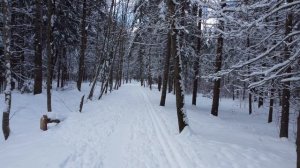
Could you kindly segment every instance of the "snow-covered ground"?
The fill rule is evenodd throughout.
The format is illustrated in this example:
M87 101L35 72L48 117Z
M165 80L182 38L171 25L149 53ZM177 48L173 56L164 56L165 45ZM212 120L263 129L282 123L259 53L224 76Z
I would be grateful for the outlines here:
M191 96L186 97L186 106L190 125L189 129L185 129L182 134L178 134L174 95L170 94L167 96L166 107L159 107L160 93L155 89L151 91L136 84L124 85L118 90L106 95L101 100L85 101L82 114L78 112L81 95L88 92L88 85L84 84L83 93L78 92L75 88L70 87L63 91L53 91L53 116L64 119L62 123L55 125L51 125L48 131L44 132L39 129L39 120L46 110L46 95L21 94L14 92L12 102L11 135L7 142L0 135L0 166L4 168L30 168L34 167L45 168L150 168L258 168L293 168L296 164L296 155L294 141L278 138L278 130L275 124L267 124L267 109L256 111L250 117L244 104L227 99L221 99L219 117L210 116L211 99L198 96L197 107L190 105ZM2 108L4 95L0 94L0 104Z

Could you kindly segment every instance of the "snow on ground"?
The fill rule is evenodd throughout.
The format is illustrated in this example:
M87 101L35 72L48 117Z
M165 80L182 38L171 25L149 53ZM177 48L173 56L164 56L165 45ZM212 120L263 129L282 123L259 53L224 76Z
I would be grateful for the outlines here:
M151 91L136 84L124 85L118 90L106 95L101 100L85 101L82 114L78 112L81 95L88 92L88 84L84 84L83 94L70 87L62 91L53 91L53 116L65 120L57 125L52 125L48 131L44 132L39 129L39 120L46 110L46 97L44 93L37 96L26 94L13 93L11 128L12 132L8 141L4 141L1 134L0 139L0 159L1 167L10 168L28 167L59 168L150 168L238 168L293 168L296 164L296 154L293 140L279 139L277 127L273 124L267 124L266 110L255 110L254 114L249 116L243 104L227 99L222 99L218 118L210 116L211 99L198 96L197 107L190 105L191 96L187 96L186 106L190 123L190 127L181 134L178 133L174 94L167 95L166 107L159 107L160 93L156 90ZM0 104L3 108L3 97L1 93Z

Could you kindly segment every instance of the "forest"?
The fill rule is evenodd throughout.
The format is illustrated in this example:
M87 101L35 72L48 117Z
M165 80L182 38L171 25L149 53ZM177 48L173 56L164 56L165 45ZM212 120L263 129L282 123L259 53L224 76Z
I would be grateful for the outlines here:
M49 140L58 136L65 137L64 130L68 136L76 136L76 131L85 133L95 129L92 134L99 134L105 138L104 132L111 131L114 136L104 142L99 139L99 143L118 147L126 152L127 147L133 157L144 160L147 165L130 158L128 162L121 155L116 157L117 149L101 161L93 159L100 150L81 147L75 150L90 151L79 156L81 152L75 153L58 166L61 167L248 167L285 167L291 166L300 168L300 7L300 0L1 0L0 9L0 88L3 138L0 143L2 153L20 143L16 139L32 135L15 129L30 121L35 122L27 128L35 130L33 137L47 136ZM235 132L237 126L249 131L249 150L243 149L242 138L237 142L241 147L237 151L248 156L240 160L233 154L232 162L222 164L222 155L215 158L220 163L213 166L214 156L202 163L200 149L191 152L192 146L205 147L205 143L214 151L218 146L228 152L235 147L229 142L228 150L224 140ZM261 157L267 157L266 161L262 160L256 165L249 160L255 159L256 152L251 153L251 135L257 133L260 137L266 134L271 137L262 138L266 145L269 139L274 145L262 152ZM151 144L160 143L161 147L153 145L153 153L138 157L140 151L152 151L144 146L147 141ZM215 132L218 137L225 131L227 135L219 138L223 145L212 145L214 141L210 131ZM132 137L140 135L140 139L131 142L126 135L122 144L116 141L134 130ZM80 134L82 138L97 138L88 134ZM155 142L145 138L144 134L150 137L158 137ZM263 152L275 153L279 152L278 156L269 156ZM0 163L9 157L0 154ZM277 160L283 163L272 166L272 160ZM71 121L79 127L72 130ZM97 129L97 116L102 128ZM211 138L201 144L207 134ZM163 159L155 162L159 155L164 155ZM84 121L95 124L87 127ZM233 142L243 136L242 130L240 135ZM11 167L8 160L5 165ZM84 143L78 140L75 144ZM260 148L258 143L254 148ZM46 167L41 160L41 166ZM232 127L231 122L237 123ZM138 149L131 148L130 144ZM100 114L89 113L93 111Z

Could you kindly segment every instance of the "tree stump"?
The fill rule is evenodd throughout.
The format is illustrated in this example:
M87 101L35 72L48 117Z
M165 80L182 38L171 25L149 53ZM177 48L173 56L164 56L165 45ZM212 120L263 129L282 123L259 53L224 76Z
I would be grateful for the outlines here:
M52 119L47 117L47 115L43 115L40 120L40 129L44 131L48 130L47 129L47 124L50 123L60 123L60 120L58 119Z
M47 125L48 121L47 123L48 119L47 115L43 115L40 120L40 129L44 131L48 130L47 129Z

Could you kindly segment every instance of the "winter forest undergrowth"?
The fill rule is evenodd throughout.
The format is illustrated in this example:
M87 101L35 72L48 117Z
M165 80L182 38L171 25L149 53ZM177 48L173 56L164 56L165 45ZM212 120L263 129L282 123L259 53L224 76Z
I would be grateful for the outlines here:
M14 167L95 167L138 168L143 167L198 168L278 168L300 168L300 5L300 0L0 0L0 109L3 113L1 120L3 135L0 139L0 166L9 168Z

